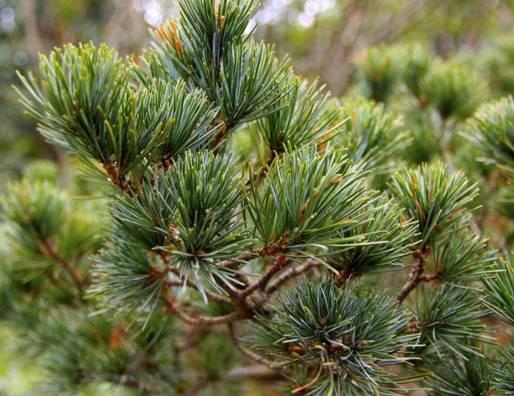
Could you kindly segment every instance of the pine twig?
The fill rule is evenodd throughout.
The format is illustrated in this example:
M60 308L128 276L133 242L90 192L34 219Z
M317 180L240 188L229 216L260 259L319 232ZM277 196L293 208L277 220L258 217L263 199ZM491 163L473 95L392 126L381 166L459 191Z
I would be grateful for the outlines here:
M274 256L279 254L283 251L284 245L289 237L285 236L278 240L274 243L259 249L245 253L233 259L226 260L218 264L221 266L229 268L233 268L238 265L257 258L260 257L269 257Z
M255 291L259 289L264 289L273 276L277 273L288 264L289 260L284 256L278 256L271 267L267 271L259 280L245 289L238 295L239 299L243 299L248 296Z
M227 268L233 268L238 265L254 259L261 256L259 252L259 251L255 252L249 252L237 257L238 258L222 261L224 262L219 263L219 265Z
M416 260L415 264L410 273L407 281L402 287L400 292L397 297L398 304L401 304L411 291L417 287L419 283L423 280L423 275L425 262L429 251L429 247L425 245L421 247L420 251L416 255Z
M234 323L228 323L229 334L234 344L241 354L247 357L252 360L270 367L274 365L274 363L266 358L253 351L246 348L242 346L239 339L236 334L235 329Z
M439 273L436 273L432 274L422 274L420 277L420 281L425 282L431 282L435 280L439 279L440 275Z
M352 272L352 271L348 269L345 269L340 271L336 278L336 283L339 287L343 286L346 282L348 280L352 278L353 277L358 277L362 274L356 272Z
M84 295L85 288L81 274L78 271L73 265L58 253L54 245L50 240L46 239L40 241L43 248L43 253L48 257L59 263L70 276L79 291L80 295Z
M217 134L215 135L213 145L213 149L215 152L219 151L229 131L232 127L233 126L226 122L222 119L218 120L218 122L220 126L220 128Z
M233 312L225 315L215 316L208 316L196 314L195 316L191 316L184 311L175 300L168 295L165 299L165 304L164 308L165 312L169 312L174 314L180 319L187 324L194 326L213 325L230 323L234 321L238 320L242 318L240 312Z
M272 294L278 290L283 284L292 279L302 274L307 272L311 269L320 265L317 261L310 259L303 264L299 266L291 268L278 276L276 278L265 290L267 294Z

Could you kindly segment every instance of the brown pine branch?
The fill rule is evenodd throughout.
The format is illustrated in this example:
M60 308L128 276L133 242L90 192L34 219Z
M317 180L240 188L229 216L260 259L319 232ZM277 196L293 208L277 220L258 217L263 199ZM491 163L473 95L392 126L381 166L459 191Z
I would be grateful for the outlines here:
M234 323L229 323L228 326L230 336L234 344L241 354L247 357L252 360L265 365L271 367L276 364L274 362L264 357L253 351L242 346L238 337L237 336Z
M282 253L287 244L289 240L289 235L286 234L274 242L261 248L246 253L233 259L226 260L218 264L228 268L233 268L240 264L250 261L259 257L270 257L278 255Z
M420 277L420 281L425 282L431 282L440 278L441 274L439 273L435 273L433 274L422 274Z
M233 259L226 260L219 263L219 265L228 268L233 268L239 265L247 262L261 256L261 254L257 251L251 251L253 252L248 252L244 254Z
M85 288L84 282L80 273L75 266L59 254L54 244L51 240L45 239L40 240L42 253L47 257L57 262L69 275L72 280L75 284L81 296L84 294Z
M340 271L336 278L336 285L340 287L344 285L346 281L352 278L358 277L362 274L355 272L353 272L349 269L344 269Z
M225 139L233 125L232 125L224 120L225 119L219 118L221 119L217 120L216 124L219 125L219 129L217 133L214 137L213 146L213 151L217 153L220 149Z
M260 279L253 284L249 286L241 292L239 293L238 298L242 300L243 299L248 296L255 291L259 289L264 290L268 283L274 275L284 268L289 262L288 258L284 256L277 256L272 265Z
M417 287L419 283L423 280L423 275L425 263L428 254L430 249L427 245L421 247L420 251L416 253L415 258L415 263L409 274L408 280L406 282L402 287L400 292L397 297L398 304L401 304L411 291Z
M125 176L120 174L119 169L115 161L110 158L107 162L103 163L103 167L109 177L110 181L116 186L126 193L130 196L133 196L134 194L129 182Z
M167 312L172 313L184 322L190 325L195 326L211 325L222 324L230 323L237 320L242 319L240 312L233 312L225 315L215 316L209 316L203 315L196 313L192 316L186 313L183 308L175 301L173 297L165 293L164 302L164 311ZM165 289L166 291L169 289Z
M264 290L268 294L272 294L275 292L288 281L300 275L305 273L314 268L320 265L320 263L312 259L309 259L303 264L289 269L276 277L276 279Z

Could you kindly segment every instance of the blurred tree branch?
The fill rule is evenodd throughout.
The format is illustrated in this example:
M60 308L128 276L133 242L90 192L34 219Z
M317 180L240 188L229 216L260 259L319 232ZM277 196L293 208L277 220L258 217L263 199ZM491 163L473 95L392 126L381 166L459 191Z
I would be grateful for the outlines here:
M414 27L423 19L434 12L443 2L439 1L422 0L415 3L407 3L400 12L391 12L380 19L376 27L369 30L373 17L372 13L377 11L370 3L357 0L350 0L344 8L339 29L334 30L329 40L330 44L314 58L314 69L318 70L321 80L325 82L334 93L340 94L348 84L353 70L353 61L358 52L367 47L391 41ZM311 47L316 47L319 43Z

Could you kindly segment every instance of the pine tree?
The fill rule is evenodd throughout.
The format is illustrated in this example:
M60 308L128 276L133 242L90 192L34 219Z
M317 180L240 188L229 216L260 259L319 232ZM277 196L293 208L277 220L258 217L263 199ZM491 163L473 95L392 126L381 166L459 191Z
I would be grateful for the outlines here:
M44 391L73 393L90 383L113 383L147 394L198 394L210 386L216 394L244 394L242 377L278 378L288 394L323 395L398 395L420 387L432 394L467 395L512 394L512 351L495 347L497 337L512 341L514 276L511 253L494 250L474 218L480 186L454 167L451 142L455 123L472 115L477 105L476 81L456 63L432 62L422 47L410 50L383 47L372 49L359 63L358 80L364 97L334 101L317 82L310 83L295 75L287 60L278 59L272 46L253 40L251 21L259 5L253 0L181 0L179 17L154 31L154 44L140 55L124 58L105 45L68 45L41 56L38 73L20 77L19 95L29 115L37 120L40 132L51 142L65 149L95 176L95 199L77 199L92 185L62 189L55 168L44 162L28 168L23 180L10 184L0 202L9 240L5 259L1 304L4 319L17 326L24 354L38 357L47 372ZM481 154L478 158L508 186L514 178L514 105L511 97L478 108L463 134ZM409 168L397 158L416 139L390 108L399 86L420 113L429 111L438 116L445 140L440 150L442 160ZM490 324L495 316L502 323L494 335ZM269 368L246 366L249 360Z

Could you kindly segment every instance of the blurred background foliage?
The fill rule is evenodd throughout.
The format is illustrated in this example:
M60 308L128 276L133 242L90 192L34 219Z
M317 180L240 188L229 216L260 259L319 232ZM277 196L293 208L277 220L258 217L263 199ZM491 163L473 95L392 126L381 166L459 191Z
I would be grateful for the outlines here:
M482 198L495 191L495 207L484 206L483 211L499 212L503 217L489 216L490 228L500 234L500 247L512 243L512 223L505 224L505 218L514 218L512 185L496 187L498 177L485 165L476 164L476 151L462 143L461 135L447 130L466 131L465 119L473 113L480 102L514 93L514 0L263 0L255 19L257 37L274 44L280 55L289 54L296 71L309 79L317 78L342 103L360 103L358 114L364 118L369 111L382 112L386 129L405 136L403 143L410 142L410 146L401 145L395 155L405 162L413 164L436 159L450 152L455 166L465 169L468 176L481 182ZM77 196L95 188L72 181L69 159L58 149L47 144L37 132L35 124L23 114L12 85L19 83L15 72L33 69L38 61L38 54L68 42L105 42L125 55L136 54L151 41L147 28L156 27L177 13L176 0L0 0L0 193L4 190L8 180L18 178L32 161L44 159L55 161L60 166L62 182ZM0 329L0 395L26 395L40 374L36 367L17 360L15 351L11 348L12 331L3 325ZM91 394L123 394L112 388L90 389ZM235 138L238 145L253 144L243 133ZM401 123L387 128L389 117L401 116ZM361 97L383 103L375 109ZM192 360L203 358L216 360L218 355L207 355L203 357L193 356ZM477 221L487 217L485 212ZM216 349L211 344L205 349ZM375 180L378 187L382 180Z

